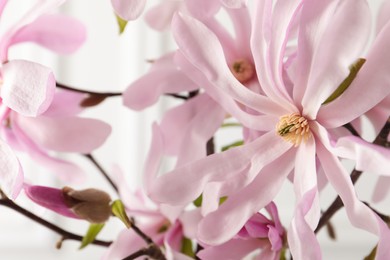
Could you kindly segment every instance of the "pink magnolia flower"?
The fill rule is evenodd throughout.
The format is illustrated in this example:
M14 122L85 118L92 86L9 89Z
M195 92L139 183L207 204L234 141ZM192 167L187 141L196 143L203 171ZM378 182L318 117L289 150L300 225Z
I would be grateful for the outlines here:
M133 20L139 17L142 13L144 9L146 4L146 0L111 0L111 3L117 15L119 15L122 19L127 20ZM245 0L184 0L190 9L198 10L202 10L208 12L217 8L222 4L229 8L240 8L245 6L247 1ZM152 17L150 13L148 18L146 18L150 21L159 28L164 27L164 25L158 25L155 21L167 21L166 17L172 17L172 11L182 5L181 1L173 0L169 0L167 1L163 1L158 7L153 9L152 13L154 13L158 10L160 11L157 16Z
M250 217L270 202L280 189L286 177L294 169L294 185L297 201L297 208L288 233L289 247L295 259L320 259L320 250L313 231L317 225L320 214L316 169L316 155L328 180L340 196L352 224L379 236L378 259L390 258L390 252L384 243L390 236L388 227L382 220L357 198L352 182L336 155L331 140L330 131L360 116L383 100L390 93L388 73L390 57L381 51L390 42L390 26L386 25L376 38L365 58L366 62L348 89L335 100L325 105L323 103L349 74L348 68L361 54L368 37L370 25L370 12L365 1L295 1L283 1L257 1L255 7L251 44L256 70L264 95L256 93L244 87L231 73L225 62L223 48L217 37L204 25L194 18L178 15L174 18L173 27L175 38L181 52L177 59L181 68L194 81L203 82L207 92L229 112L250 129L265 132L253 141L242 146L197 161L178 168L158 178L151 187L150 197L157 202L175 205L185 205L197 198L211 182L225 183L229 188L219 193L218 197L227 196L228 200L216 210L207 215L199 224L198 236L201 241L213 245L222 244L232 238L244 225ZM284 70L285 47L291 36L293 24L298 24L298 47L290 66ZM239 113L230 105L235 101L255 112ZM366 86L371 86L376 91L365 91ZM236 179L235 186L230 183Z
M163 246L167 259L187 260L192 259L181 252L183 243L185 238L190 239L194 238L195 233L194 230L195 225L201 217L198 210L194 210L183 213L181 208L158 206L148 199L140 189L136 192L131 191L122 173L119 168L115 167L112 176L117 184L120 196L126 208L126 211L129 216L134 217L138 227L151 238L159 246ZM145 242L131 229L124 229L117 237L103 256L102 259L116 260L122 259L128 256L146 246Z
M64 53L68 53L75 50L83 41L85 37L85 33L84 29L79 22L63 16L42 15L65 1L58 1L41 1L37 2L14 24L0 36L0 56L1 64L0 75L1 79L0 94L0 103L1 107L0 122L2 127L7 126L9 122L8 118L12 111L21 115L31 117L41 114L47 110L53 98L55 87L55 80L53 74L49 68L36 63L24 60L9 60L8 55L8 50L12 45L23 42L34 42L50 49ZM5 144L1 141L2 164L0 174L0 186L9 197L15 198L21 190L23 181L23 175L18 161L9 146ZM8 1L4 0L0 2L0 14L2 14L7 5Z
M250 218L236 235L230 240L220 245L207 247L205 244L205 249L201 250L197 255L200 259L242 259L249 254L261 248L261 252L256 257L256 259L266 259L275 260L280 259L280 253L283 246L283 236L285 235L284 230L280 222L276 206L273 202L272 202L265 207L271 216L271 220L266 218L263 214L257 213Z

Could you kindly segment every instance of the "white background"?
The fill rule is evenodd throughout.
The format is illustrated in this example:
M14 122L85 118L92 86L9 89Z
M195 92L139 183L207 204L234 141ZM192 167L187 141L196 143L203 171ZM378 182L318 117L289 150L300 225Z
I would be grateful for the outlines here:
M87 27L88 39L84 46L72 56L61 57L35 46L25 45L12 50L11 58L18 57L28 57L54 68L58 82L81 88L97 91L123 91L130 82L147 70L148 66L146 60L157 58L168 49L174 49L174 45L168 33L158 33L148 29L142 19L130 23L123 35L119 36L116 22L109 0L92 1L88 0L70 0L59 10L83 21ZM120 98L112 98L97 108L90 109L83 115L102 118L113 125L113 133L103 147L93 154L109 170L113 163L119 164L125 172L129 183L134 184L139 183L142 166L150 141L150 124L161 116L171 99L166 97L159 104L140 113L133 112L123 107ZM55 245L60 236L44 228L5 208L0 208L0 259L98 259L105 248L94 246L78 251L79 244L72 241L65 241L61 250L56 250ZM376 242L375 237L363 231L354 229L348 222L345 212L341 210L331 221L335 226L338 238L337 242L331 241L323 230L319 236L325 259L362 259L372 249ZM82 235L88 227L86 222L68 220L34 205L31 210L66 229ZM287 225L292 213L295 202L291 195L293 191L290 183L286 182L282 192L278 195L277 202L283 223ZM23 160L27 177L37 184L62 185L51 178L49 172L44 172L32 163ZM74 158L83 164L93 181L79 188L85 188L91 186L103 188L115 196L94 167L82 158ZM361 199L369 202L375 178L367 174L360 179L357 186ZM98 238L112 240L122 227L119 223L110 223ZM323 209L336 197L334 193L328 186L322 197ZM223 143L225 138L230 137L231 132L223 132L218 135L218 142ZM375 206L385 212L389 201ZM376 10L379 5L379 1L370 2ZM158 1L152 0L148 5L154 5ZM18 203L25 203L22 195ZM11 17L14 11L6 10Z

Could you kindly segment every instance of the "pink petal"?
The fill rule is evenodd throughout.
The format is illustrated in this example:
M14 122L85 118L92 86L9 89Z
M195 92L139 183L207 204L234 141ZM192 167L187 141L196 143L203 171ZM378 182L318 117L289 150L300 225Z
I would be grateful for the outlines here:
M295 259L321 259L321 250L313 229L310 225L306 220L305 217L311 209L315 200L317 196L317 191L315 188L310 191L303 195L303 196L296 208L295 215L293 219L290 227L287 233L289 246L292 254Z
M145 187L146 193L150 193L152 185L156 178L158 173L162 157L164 154L164 143L162 134L160 128L157 123L153 123L152 128L152 139L150 148L147 157L143 174L143 183Z
M0 17L2 14L4 9L8 2L8 0L0 0Z
M16 199L22 188L23 184L23 173L18 160L9 146L0 139L0 188L6 195L12 199Z
M73 18L62 15L45 15L41 16L33 22L22 28L15 33L10 40L10 44L15 44L23 42L33 42L58 53L63 54L70 54L77 50L86 40L86 30L81 22Z
M111 127L107 124L99 120L86 118L73 117L54 118L41 116L37 118L25 118L19 117L17 122L22 129L29 129L25 133L40 146L42 146L50 150L62 152L77 152L86 154L101 146L105 142L111 131Z
M335 13L330 17L325 29L315 40L320 43L315 48L312 59L311 66L312 68L310 72L305 93L302 100L303 113L311 118L315 118L318 110L323 102L329 97L349 73L349 66L353 64L364 48L370 33L370 11L367 3L363 0L350 0L341 2L337 7ZM313 1L313 5L317 5L317 1Z
M159 4L148 10L145 15L145 20L148 25L152 28L156 30L161 31L169 28L171 23L172 18L175 12L182 10L184 5L184 1L166 1L164 2Z
M139 17L144 9L145 8L146 0L111 0L111 3L117 15L121 17L122 19L127 20L133 20Z
M390 150L385 148L365 141L360 138L353 136L349 136L347 137L343 137L338 139L335 152L339 157L350 159L356 161L355 168L360 171L367 171L371 173L388 176L390 176Z
M374 188L374 191L372 196L372 200L374 203L378 203L385 199L388 194L390 191L389 186L390 188L390 177L386 176L379 176L379 177Z
M386 1L383 1L380 7L379 12L377 19L376 29L377 35L383 27L385 27L386 24L389 20L390 22L390 2Z
M73 91L59 90L54 95L53 100L50 105L48 109L44 112L43 116L54 117L65 117L74 116L82 112L85 109L79 105L88 95L78 93Z
M264 241L256 239L243 240L241 239L231 239L231 240L223 244L217 246L213 246L207 247L199 252L197 255L200 259L208 260L217 259L242 259L249 254L254 251L264 246Z
M13 115L11 119L13 123L12 130L17 140L19 145L23 152L27 153L33 159L57 175L63 182L67 184L72 183L76 184L84 181L86 176L84 171L77 165L67 161L52 157L48 153L44 151L33 142L20 127L14 118L20 115Z
M200 0L186 0L185 3L187 7L187 9L193 17L194 17L199 20L205 20L214 16L219 10L221 6L222 5L218 2L220 1Z
M125 106L135 110L142 110L156 103L159 97L168 93L178 93L184 91L191 91L199 88L187 77L182 73L172 61L174 53L169 53L153 63L149 73L148 73L134 82L127 88L123 94L123 101Z
M225 111L213 100L205 94L202 94L186 103L191 103L189 102L197 103L195 108L194 115L186 122L178 122L179 117L175 117L176 121L170 121L170 124L165 120L162 121L161 126L164 135L164 140L167 144L176 142L175 139L178 139L179 143L179 149L175 152L178 156L176 166L180 166L206 156L206 144L209 139L214 136L215 132L219 129L225 118ZM184 107L179 108L184 110Z
M222 153L212 155L205 158L183 166L172 171L158 178L152 186L150 196L154 200L158 202L179 205L185 205L197 198L202 192L205 186L208 182L221 181L225 180L233 176L238 172L248 167L250 170L248 174L253 178L263 167L277 158L291 148L291 144L284 141L272 131L264 135L253 142L240 147L234 148ZM259 153L260 150L267 152Z
M5 62L8 60L8 49L12 43L13 36L22 28L27 25L34 22L38 18L42 15L54 9L66 1L64 0L43 0L41 1L35 1L34 5L29 7L29 8L22 18L20 19L10 28L2 35L2 40L0 44L0 56L2 61Z
M15 111L26 116L36 116L46 111L52 101L55 89L55 81L54 76L50 69L39 64L23 60L13 60L3 65L2 70L3 83L0 90L0 94L3 100L3 103Z
M188 16L180 15L176 15L173 20L172 27L173 33L180 50L189 62L202 72L209 82L213 84L213 87L221 89L237 101L262 113L274 113L281 110L279 106L271 101L267 97L255 94L240 83L233 75L227 65L221 44L218 39L205 25L194 19Z
M295 151L291 150L288 152L279 156L275 161L267 165L248 186L231 196L222 204L218 210L209 214L200 222L198 232L198 237L201 241L210 245L215 245L223 243L231 239L245 224L251 216L264 207L274 198L279 191L287 176L293 168ZM270 146L262 146L264 148ZM262 150L267 152L267 149Z
M179 51L175 58L183 72L193 80L197 85L205 88L208 95L209 95L221 105L226 111L228 113L235 117L240 123L249 128L254 130L263 131L267 131L274 130L274 126L278 123L278 118L273 115L261 115L249 113L243 110L241 105L237 103L234 99L223 91L217 88L218 86L214 85L208 81L202 72L201 72L189 62L186 59ZM272 114L277 114L279 115L287 113L284 109L273 103L268 103L270 104L263 103L263 105L268 107L266 109ZM253 92L249 95L253 96Z
M325 127L330 128L340 126L351 121L372 108L384 99L390 92L390 76L387 69L390 65L390 53L383 53L383 49L390 44L390 25L388 23L375 40L366 58L366 62L360 70L356 78L349 87L340 97L328 104L321 107L317 117L318 121ZM344 104L359 104L359 106L347 106ZM374 86L368 92L367 90L367 86Z
M364 114L369 119L375 130L375 134L379 134L379 133L382 128L386 123L390 114L390 96L387 96L386 98L373 108Z
M190 238L196 238L196 232L198 224L202 218L201 214L199 209L193 209L195 210L185 211L180 215L179 220L182 225L183 229L183 233L185 237Z
M64 196L62 190L54 188L41 186L36 186L24 184L24 190L27 196L34 202L59 214L63 215L67 217L75 218L79 219L66 205Z
M221 0L221 1L226 7L231 8L242 8L246 6L247 4L247 0Z
M284 51L290 27L292 20L299 10L301 0L278 1L275 6L275 11L272 16L272 1L267 0L256 2L252 31L251 47L255 62L257 75L263 89L267 96L277 103L282 104L290 111L296 109L292 104L291 99L287 92L282 79L282 70Z
M387 244L390 238L390 231L386 224L369 208L357 198L354 187L348 174L338 159L328 151L322 145L318 145L317 154L321 163L330 182L342 200L349 219L354 226L369 231L369 232L379 236L379 241L376 255L377 259L390 259L390 251Z

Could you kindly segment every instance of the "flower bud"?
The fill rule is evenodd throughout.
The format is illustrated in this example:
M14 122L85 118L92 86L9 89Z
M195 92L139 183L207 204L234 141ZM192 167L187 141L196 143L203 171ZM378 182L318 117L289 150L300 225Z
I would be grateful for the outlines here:
M106 192L96 189L75 190L69 187L64 187L62 190L67 207L73 211L77 216L88 221L92 223L103 223L108 220L111 215L111 205L110 207L111 198Z

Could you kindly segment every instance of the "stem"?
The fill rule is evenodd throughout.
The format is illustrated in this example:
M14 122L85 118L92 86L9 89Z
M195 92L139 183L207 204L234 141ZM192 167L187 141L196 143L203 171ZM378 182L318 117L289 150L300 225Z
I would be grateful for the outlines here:
M215 152L214 137L211 137L206 144L206 152L207 156L214 154Z
M179 99L188 100L188 97L186 96L181 95L177 94L169 93L167 93L163 95L168 96L174 97Z
M318 232L331 218L338 210L344 206L340 197L339 195L322 215L319 221L319 223L315 231L315 233L319 233ZM387 148L390 147L390 145L388 141L387 140L390 130L390 117L389 117L386 123L377 136L374 141L373 144L379 145ZM352 183L355 184L357 180L358 180L362 173L362 172L355 169L354 169L350 175Z
M123 93L115 92L97 92L85 90L79 89L66 85L62 84L57 82L56 85L59 88L75 92L92 95L98 95L108 97L121 96L122 94Z
M7 198L3 196L3 197L0 201L0 205L10 208L14 210L28 218L53 231L62 236L61 241L67 240L71 240L82 241L83 237L67 231L43 219L29 211L23 208L16 204L11 200ZM113 243L109 241L95 240L91 243L93 244L101 246L108 247Z
M163 254L159 248L155 245L150 245L150 246L143 248L124 258L121 260L131 260L136 259L136 258L141 256L146 255L156 260L166 260L165 256Z
M112 187L118 194L118 191L119 193L118 188L114 182L112 180L107 173L91 154L84 154L84 156L90 160L102 174Z
M131 227L133 229L135 233L141 237L146 243L146 244L150 245L154 244L154 241L147 235L137 227L134 223L133 221Z

